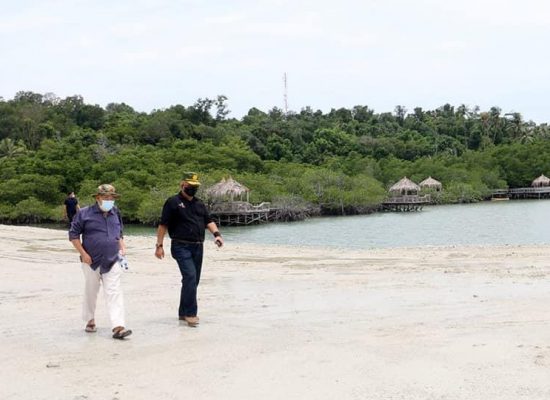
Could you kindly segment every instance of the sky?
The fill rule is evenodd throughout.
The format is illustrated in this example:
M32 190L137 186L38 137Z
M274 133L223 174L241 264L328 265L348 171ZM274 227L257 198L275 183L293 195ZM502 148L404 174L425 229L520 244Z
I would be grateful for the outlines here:
M55 94L60 97L82 95L86 103L102 105L124 102L139 111L149 112L176 104L190 106L199 98L227 95L230 117L241 118L252 106L267 112L274 107L285 109L283 74L287 74L288 110L298 112L306 106L327 112L334 108L362 105L380 112L392 112L398 104L412 112L415 107L434 109L445 104L479 106L483 111L497 105L504 112L520 112L525 119L541 123L550 121L550 2L539 0L467 0L453 1L431 0L331 0L96 0L92 1L70 0L28 1L0 0L0 96L7 100L21 90Z

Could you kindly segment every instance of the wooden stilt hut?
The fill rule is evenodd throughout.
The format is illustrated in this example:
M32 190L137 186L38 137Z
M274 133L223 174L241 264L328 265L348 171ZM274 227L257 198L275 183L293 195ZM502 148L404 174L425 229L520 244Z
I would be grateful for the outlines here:
M543 174L540 175L540 176L533 180L531 186L534 187L546 187L550 186L550 178L547 177Z
M438 192L442 190L442 183L439 181L430 176L418 184L421 189L429 189L434 190Z
M383 202L382 209L386 211L417 211L421 210L423 205L430 202L430 195L419 195L420 186L406 177L405 177L389 188L390 197Z
M392 195L397 196L413 195L417 195L420 190L420 186L415 183L406 177L405 177L390 187L389 191Z
M216 220L219 225L246 225L254 223L267 222L269 219L270 210L269 203L262 203L259 205L252 205L249 201L249 197L250 189L230 177L226 179L224 177L220 182L206 189L211 216Z
M236 181L231 177L227 179L223 178L220 182L212 186L206 190L207 195L211 198L215 199L218 201L230 202L239 201L243 201L243 196L246 196L246 202L250 201L249 200L249 195L250 189L240 183Z

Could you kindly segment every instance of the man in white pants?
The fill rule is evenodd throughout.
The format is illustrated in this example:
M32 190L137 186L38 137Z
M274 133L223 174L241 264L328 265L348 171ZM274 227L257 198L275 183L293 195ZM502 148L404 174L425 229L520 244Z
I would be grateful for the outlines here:
M119 255L125 255L125 247L123 237L123 226L119 211L114 205L115 200L118 196L113 185L101 184L95 195L96 203L92 206L81 209L74 218L69 233L69 239L80 254L85 281L85 289L83 307L83 318L86 323L86 332L96 332L95 313L98 292L101 283L103 283L103 290L110 320L114 339L123 339L131 334L131 330L125 328L123 296L120 284L122 269L119 262Z

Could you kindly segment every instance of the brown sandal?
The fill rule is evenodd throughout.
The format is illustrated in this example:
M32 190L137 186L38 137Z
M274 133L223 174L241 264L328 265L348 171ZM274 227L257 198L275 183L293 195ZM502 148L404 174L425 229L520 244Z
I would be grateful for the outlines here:
M131 335L132 333L132 331L131 330L127 330L123 328L114 332L112 337L115 339L123 339L126 337Z
M97 329L95 324L87 324L85 328L85 332L92 333L97 332Z

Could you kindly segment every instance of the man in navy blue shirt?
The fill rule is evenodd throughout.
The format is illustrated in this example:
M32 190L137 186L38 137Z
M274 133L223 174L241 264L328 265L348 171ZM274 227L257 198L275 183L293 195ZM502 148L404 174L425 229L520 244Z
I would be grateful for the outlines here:
M123 294L120 285L122 270L119 261L119 254L125 256L125 246L123 238L123 226L119 211L114 205L115 198L119 197L113 185L101 184L95 195L96 203L92 206L81 209L74 218L69 232L69 239L80 254L81 264L85 279L85 291L83 307L83 318L86 323L86 332L96 332L95 313L98 292L101 283L103 283L103 290L110 320L114 339L122 339L129 335L133 332L125 328Z
M203 244L205 237L205 228L213 234L215 242L220 248L223 244L223 240L217 226L210 216L204 203L195 196L200 184L196 173L187 172L180 183L180 192L166 200L162 212L160 223L158 227L155 256L160 259L164 258L163 240L167 231L171 239L171 255L177 262L182 276L179 307L178 312L180 320L193 327L199 324L197 300L197 287L199 283L201 273L203 256Z
M67 197L64 202L64 216L68 221L70 227L70 223L71 224L74 217L78 211L79 211L80 207L78 203L78 199L76 198L75 193L72 191L68 193Z

